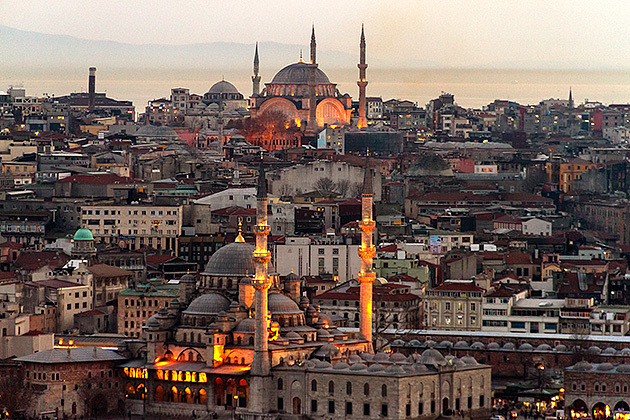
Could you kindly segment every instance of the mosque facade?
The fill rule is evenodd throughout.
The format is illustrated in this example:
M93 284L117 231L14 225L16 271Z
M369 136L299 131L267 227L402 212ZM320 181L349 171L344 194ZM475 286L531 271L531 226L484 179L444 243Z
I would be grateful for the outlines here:
M349 125L351 120L352 106L352 99L350 95L340 93L337 87L319 67L316 55L316 43L315 32L313 27L310 48L310 62L305 62L300 53L300 60L281 69L263 89L259 92L259 85L260 81L258 51L257 47L254 60L253 93L250 99L250 111L253 118L269 111L280 112L291 120L307 134L312 134L325 125Z
M188 273L179 280L179 297L149 318L143 329L144 338L135 344L137 357L122 365L122 380L128 405L133 412L153 417L160 415L185 415L208 416L232 413L242 419L342 419L397 418L433 419L460 409L470 418L489 418L491 366L478 364L472 357L445 357L436 349L426 349L422 354L374 353L372 345L372 258L374 254L371 182L369 176L364 180L362 221L361 269L357 276L361 284L359 331L342 331L301 293L301 281L294 273L280 279L269 264L271 256L267 246L267 188L262 165L257 190L256 243L248 245L239 234L236 241L213 254L199 280Z

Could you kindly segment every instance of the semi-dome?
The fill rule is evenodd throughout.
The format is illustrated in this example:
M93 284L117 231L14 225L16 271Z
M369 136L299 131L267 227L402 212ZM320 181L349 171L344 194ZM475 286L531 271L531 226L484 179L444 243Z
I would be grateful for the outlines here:
M240 93L236 87L231 83L227 81L223 80L214 84L208 91L208 93L218 94L223 93L236 93L236 94Z
M222 312L228 310L231 302L225 297L217 293L208 293L198 297L192 301L188 307L184 312L184 314L191 315L217 315Z
M304 314L293 300L286 296L280 293L271 293L268 297L268 306L269 312L273 315L281 315Z
M94 239L92 232L88 229L82 228L76 231L73 238L74 241L85 241L89 240L93 241Z
M235 277L242 278L256 272L255 264L253 258L254 246L250 244L242 242L234 242L216 251L210 258L202 275L222 277Z
M297 62L289 65L280 70L274 77L271 84L308 84L310 76L310 69L309 65L303 62ZM315 76L316 84L331 84L330 80L324 72L320 69L316 67L315 72Z

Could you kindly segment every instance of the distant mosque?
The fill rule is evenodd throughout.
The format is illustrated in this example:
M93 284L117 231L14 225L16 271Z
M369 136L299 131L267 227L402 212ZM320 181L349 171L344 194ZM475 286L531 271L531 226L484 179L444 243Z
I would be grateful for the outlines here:
M304 62L300 52L300 60L281 69L274 77L270 83L265 83L265 87L260 91L259 59L257 45L254 58L253 92L250 98L250 110L252 118L269 111L277 111L281 112L294 121L297 126L303 128L305 135L315 135L324 125L351 125L352 97L347 93L341 94L337 87L319 67L316 55L316 44L315 31L313 26L310 45L310 62ZM365 73L367 66L365 58L365 36L362 28L360 44L359 81L359 110L358 127L366 126L366 114L365 91L367 84Z

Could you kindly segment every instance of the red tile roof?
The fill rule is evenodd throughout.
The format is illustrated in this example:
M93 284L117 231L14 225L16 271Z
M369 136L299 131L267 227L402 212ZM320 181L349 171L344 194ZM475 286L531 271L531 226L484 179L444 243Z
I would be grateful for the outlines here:
M531 254L525 253L519 253L513 252L506 255L505 256L505 263L508 264L531 264L532 262L532 258Z
M391 244L377 249L377 252L397 252L397 248L396 244Z
M231 206L225 208L214 210L212 211L212 215L228 216L239 215L256 215L256 209L252 208L248 209L237 206Z
M157 255L150 255L146 257L146 260L147 264L157 265L165 263L174 259L178 257L166 255L161 255L155 254Z
M34 252L21 252L15 262L15 266L28 271L33 271L45 266L47 264L53 268L59 267L65 265L70 259L67 255L59 251L38 251Z
M122 177L115 174L104 173L102 174L76 174L59 180L60 183L75 183L93 185L125 184L129 184L139 182L143 182L129 177Z
M23 247L22 244L16 242L10 241L5 242L0 244L0 248L7 248L16 249L20 249Z

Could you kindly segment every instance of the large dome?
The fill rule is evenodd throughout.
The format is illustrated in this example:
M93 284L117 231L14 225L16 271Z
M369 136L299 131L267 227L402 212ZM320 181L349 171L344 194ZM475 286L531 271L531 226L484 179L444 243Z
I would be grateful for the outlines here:
M268 296L268 306L269 312L273 315L281 315L304 314L293 300L286 296L280 293L270 293Z
M253 275L256 270L253 258L254 246L243 242L234 242L216 251L210 258L202 275L236 277L240 279L249 275Z
M303 62L298 62L287 66L280 70L274 77L271 84L308 84L310 69L309 65ZM331 83L326 74L318 68L315 70L316 74L316 84L320 85L325 84L331 84Z
M232 84L231 83L224 80L223 80L214 84L208 91L208 93L214 94L227 93L233 93L237 94L240 93L236 87Z
M184 312L184 314L193 315L218 315L220 312L229 310L230 301L225 297L217 293L208 293L198 297L192 301L188 307Z

